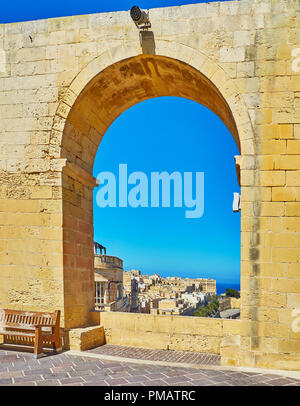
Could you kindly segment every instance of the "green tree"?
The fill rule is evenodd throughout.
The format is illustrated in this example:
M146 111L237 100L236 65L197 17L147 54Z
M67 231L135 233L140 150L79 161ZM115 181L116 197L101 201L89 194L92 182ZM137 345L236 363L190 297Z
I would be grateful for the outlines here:
M219 301L218 301L216 296L212 298L206 306L201 306L194 312L194 316L201 317L211 317L215 315L218 312L219 308Z
M238 290L234 289L226 289L226 295L227 297L231 297L240 298L240 292Z
M208 311L206 307L203 307L198 309L194 312L194 316L201 317L207 317L208 315Z

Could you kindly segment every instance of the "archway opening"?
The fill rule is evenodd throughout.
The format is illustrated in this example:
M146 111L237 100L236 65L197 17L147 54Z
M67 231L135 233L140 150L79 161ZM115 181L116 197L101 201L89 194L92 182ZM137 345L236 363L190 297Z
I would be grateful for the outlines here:
M239 153L236 145L228 130L219 118L207 108L190 100L174 97L161 97L141 102L122 113L109 128L99 147L94 164L94 176L101 180L101 186L94 191L94 238L107 248L101 254L123 260L125 270L140 270L139 311L150 313L150 306L154 306L152 313L160 314L159 303L161 298L161 307L168 304L166 299L169 295L176 300L170 304L172 313L178 310L182 315L193 315L196 310L192 305L193 301L199 300L198 305L205 306L213 288L213 283L204 279L216 279L218 296L228 288L240 290L240 214L232 211L233 192L239 192L239 188L233 156ZM198 206L203 198L204 210L200 217L188 218L184 199L185 173L192 173L193 182L192 195L198 194ZM96 277L99 273L103 280L99 280L99 305L97 309L104 309L108 299L108 282L102 277L122 279L115 265L115 274L97 262ZM153 206L153 195L157 190L152 182L157 173L166 175L165 179L172 179L166 192L170 191L169 206L162 203L163 187L161 183L158 205ZM192 284L192 279L202 279L204 285L185 288L191 293L183 296L172 291L172 282L184 289L184 283ZM125 207L120 206L122 168L126 169L126 186L128 194ZM201 192L196 186L195 178L197 172L203 173L204 195L200 196ZM124 282L124 297L131 295L129 276L126 272ZM124 300L115 305L119 311L131 311ZM112 174L114 179L115 191L108 191L107 182ZM181 207L175 206L178 181L181 195ZM161 286L161 297L156 291ZM131 271L132 278L139 273ZM196 203L191 210L195 215ZM155 275L161 276L156 283ZM140 181L146 183L141 188ZM115 194L112 201L110 194ZM183 279L170 279L176 277Z
M88 319L88 313L94 306L94 282L93 265L94 261L93 236L93 189L95 185L92 180L93 168L96 154L102 138L114 120L131 107L146 100L164 96L173 96L191 100L204 106L217 115L223 122L235 140L238 150L240 146L237 128L231 111L225 99L213 83L197 70L186 64L177 60L160 56L149 56L142 55L124 60L105 69L92 80L88 84L77 98L66 120L62 142L62 157L67 159L68 164L65 168L63 174L64 259L65 313L66 328L86 323ZM76 291L76 299L74 302L74 291ZM143 123L139 123L143 129ZM209 133L204 136L209 137Z

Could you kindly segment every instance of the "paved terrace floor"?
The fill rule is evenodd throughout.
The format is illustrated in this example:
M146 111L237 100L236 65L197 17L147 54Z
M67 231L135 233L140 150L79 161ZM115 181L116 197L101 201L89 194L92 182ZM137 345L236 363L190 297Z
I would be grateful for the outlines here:
M220 366L209 364L204 365L204 359L211 361L206 355L200 355L195 359L195 353L186 353L187 359L182 359L182 352L172 355L172 362L182 362L187 360L197 362L190 367L180 367L171 365L171 362L165 360L166 355L160 351L135 349L124 347L105 346L94 350L78 354L70 351L54 355L48 355L37 360L33 359L33 354L26 352L0 350L0 386L10 385L27 386L141 386L167 386L171 385L184 386L300 386L300 379L280 375L270 372L266 373L243 371L222 370ZM152 361L132 358L128 361L130 355L136 354L141 357L142 350L146 356L152 355ZM118 357L107 354L118 353ZM120 358L120 351L125 358Z
M190 364L197 365L220 365L220 356L214 354L200 353L194 352L172 351L152 349L147 349L134 347L111 345L106 344L98 348L86 351L91 354L96 354L108 356L112 356L138 360L145 360L165 362Z

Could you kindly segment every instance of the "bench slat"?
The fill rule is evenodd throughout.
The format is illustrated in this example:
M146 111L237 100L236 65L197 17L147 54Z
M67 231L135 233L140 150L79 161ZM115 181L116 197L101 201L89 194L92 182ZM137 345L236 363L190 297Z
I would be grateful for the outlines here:
M31 324L13 323L0 323L0 327L4 326L7 327L26 328L27 326L30 327L39 327L37 326L43 327L47 327L52 328L50 327L55 327L55 324L43 324L39 323L35 324Z
M35 332L27 332L29 333L22 332L8 331L4 331L0 330L0 334L10 336L22 336L35 337Z
M57 313L36 313L21 311L17 311L9 310L3 309L5 310L0 310L0 325L4 324L8 325L9 324L14 326L18 324L23 325L34 325L53 326L57 325L56 324Z
M34 331L30 332L14 331L12 331L0 330L0 334L2 335L13 336L22 336L35 337L35 333ZM46 332L42 332L41 335L42 336L44 340L53 338L53 335Z

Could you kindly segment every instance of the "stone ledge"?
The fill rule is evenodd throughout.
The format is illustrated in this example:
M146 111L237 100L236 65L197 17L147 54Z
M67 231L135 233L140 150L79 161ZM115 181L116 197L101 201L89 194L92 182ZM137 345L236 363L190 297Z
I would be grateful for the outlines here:
M77 351L83 351L91 349L105 344L104 326L89 326L91 327L69 329L68 333L69 337L69 346L70 350Z

